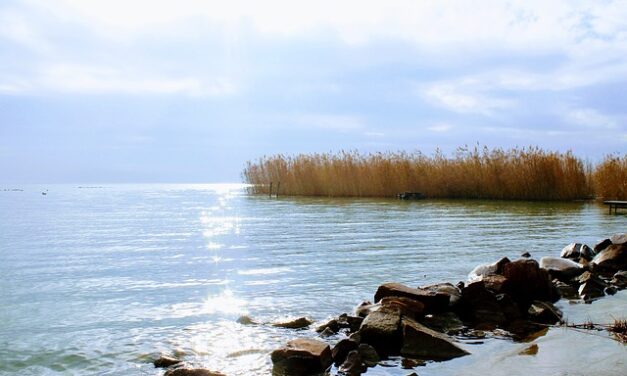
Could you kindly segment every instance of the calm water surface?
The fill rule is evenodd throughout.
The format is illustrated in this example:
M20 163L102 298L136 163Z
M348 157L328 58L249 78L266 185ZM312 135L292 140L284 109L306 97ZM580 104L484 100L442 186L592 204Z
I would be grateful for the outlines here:
M306 314L319 322L342 312L350 312L361 300L370 299L378 285L389 280L414 285L463 280L476 264L494 261L503 256L514 258L528 250L535 258L557 254L568 242L579 241L591 244L613 233L627 231L627 215L608 215L605 208L592 203L523 203L468 201L436 201L402 202L394 200L273 199L246 196L241 185L108 185L101 188L50 186L0 187L0 375L160 375L149 362L159 352L178 355L189 362L234 375L265 375L270 373L269 352L295 336L314 337L314 331L293 331L265 326L241 326L235 320L244 313L263 323ZM517 353L528 345L488 338L483 345L462 344L472 355L449 362L432 363L414 370L421 375L588 375L627 375L627 347L599 334L554 329L534 342L540 347L537 356L522 356ZM604 321L627 316L627 295L625 291L590 305L559 303L571 321ZM411 370L378 366L367 375L407 375ZM23 192L6 192L4 188L23 188Z

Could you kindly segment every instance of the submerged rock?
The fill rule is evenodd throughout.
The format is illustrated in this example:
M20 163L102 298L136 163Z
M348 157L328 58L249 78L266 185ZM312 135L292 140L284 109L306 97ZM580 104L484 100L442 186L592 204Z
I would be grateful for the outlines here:
M175 369L169 370L165 372L164 376L226 376L222 373L213 371L207 369L197 368L177 368Z
M244 325L256 325L257 323L251 317L246 315L242 315L235 321L238 323Z
M446 311L449 305L450 295L425 289L415 288L409 287L399 283L387 283L379 286L375 294L375 302L379 302L382 298L391 296L408 298L419 302L423 304L425 313L440 312Z
M470 354L456 345L451 338L446 335L430 329L410 319L403 319L402 323L403 341L403 345L401 349L401 355L406 357L427 360L446 360Z
M281 322L273 323L272 326L276 327L292 329L300 329L309 327L313 322L313 321L305 317L302 317L290 320Z
M173 357L162 355L161 356L153 361L154 366L157 368L167 368L174 365L182 363L182 360Z
M275 371L284 372L290 375L309 375L323 372L331 366L332 362L332 353L328 345L315 339L296 339L290 341L282 348L273 351L271 357Z

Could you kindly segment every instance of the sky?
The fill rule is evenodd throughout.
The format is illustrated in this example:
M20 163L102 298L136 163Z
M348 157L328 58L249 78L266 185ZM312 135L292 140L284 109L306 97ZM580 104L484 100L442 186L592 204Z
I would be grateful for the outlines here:
M465 144L507 148L533 145L556 151L570 151L593 163L609 153L627 152L627 1L528 0L524 1L360 1L118 0L0 0L0 183L25 183L239 182L245 162L266 155L358 150L364 152L405 150L432 153L437 147L448 153Z

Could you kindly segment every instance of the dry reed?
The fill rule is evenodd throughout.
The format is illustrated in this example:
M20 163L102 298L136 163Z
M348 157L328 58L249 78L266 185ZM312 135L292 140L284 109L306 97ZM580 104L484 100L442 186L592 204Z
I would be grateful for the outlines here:
M571 153L548 152L537 147L505 149L472 148L462 147L449 157L437 150L431 157L419 152L411 153L397 152L361 154L355 151L332 154L302 154L294 156L274 155L247 164L243 172L244 181L252 185L253 193L268 193L268 184L280 182L282 195L345 197L393 197L400 192L420 192L428 198L442 198L506 199L521 200L570 200L587 198L591 194L590 179L583 162Z
M621 157L616 155L608 155L597 167L593 175L594 179L594 188L597 195L606 200L627 200L627 154Z

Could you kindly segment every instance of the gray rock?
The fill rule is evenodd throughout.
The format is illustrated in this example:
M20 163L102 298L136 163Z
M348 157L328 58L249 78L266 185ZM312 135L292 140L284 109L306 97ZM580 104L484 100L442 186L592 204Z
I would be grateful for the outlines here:
M571 243L562 249L560 256L562 258L571 259L577 261L581 258L588 260L592 260L595 254L593 250L588 246L584 244L580 243Z
M358 350L363 363L368 367L373 367L377 365L380 360L379 356L375 348L367 344L363 343L359 345Z
M565 281L582 274L585 270L582 265L576 262L571 259L566 258L546 257L542 257L540 260L540 267L549 271L550 275L555 278Z
M174 365L179 364L183 361L169 356L161 355L161 356L153 361L154 366L157 368L167 368Z
M237 319L237 323L244 325L256 325L257 323L251 317L246 315L242 315Z
M464 328L464 325L460 318L455 313L451 312L445 312L437 314L428 315L423 318L422 323L429 328L442 333L448 333L446 334L456 333L460 331Z
M613 244L607 247L601 252L595 256L592 262L597 267L602 270L614 271L623 270L627 270L627 243L620 244Z
M610 237L610 241L615 245L619 245L626 244L627 242L627 233L623 233L621 234L615 234Z
M577 289L571 285L567 283L561 281L557 279L556 279L552 281L554 285L558 291L561 297L565 299L574 300L579 299L579 295Z
M560 322L562 318L562 312L552 304L548 302L534 301L531 305L528 310L528 315L530 319L534 321L539 323L550 324L554 324Z
M339 331L340 327L339 323L337 319L331 319L326 323L321 325L316 328L316 332L321 333L328 329L333 333L337 333Z
M359 328L364 318L357 316L352 316L345 314L343 314L338 317L338 324L340 328L348 329L350 333L356 332Z
M376 349L379 354L385 355L396 354L400 348L401 344L401 333L400 329L401 317L400 311L397 310L382 309L372 312L364 319L359 331L362 343L366 343L371 345Z
M370 313L379 309L381 305L377 304L373 304L373 303L369 301L365 301L358 305L355 309L355 314L356 316L364 318L365 317Z
M491 264L480 265L476 267L469 273L468 277L468 281L471 282L478 280L482 277L488 275L498 274L502 274L503 269L506 264L510 262L510 261L506 256L496 262Z
M456 345L451 338L444 334L432 330L410 319L403 319L402 323L403 333L403 345L401 349L401 355L405 357L429 360L446 360L470 354Z
M324 329L319 335L324 338L333 336L334 335L338 333L336 332L335 332L331 329L328 327Z
M432 285L425 286L421 286L420 289L431 291L437 293L444 294L449 296L449 308L453 307L458 303L461 298L461 289L450 283L440 283Z
M313 321L305 317L302 317L290 320L281 322L273 323L272 326L276 327L292 329L300 329L309 327L313 322Z
M292 375L309 375L323 372L331 366L332 362L332 353L328 345L315 339L296 339L290 341L282 348L273 351L271 357L273 364L274 372L279 373L283 372Z
M332 357L335 364L341 364L345 361L347 354L353 350L358 350L359 343L350 339L342 339L333 347L332 352Z

